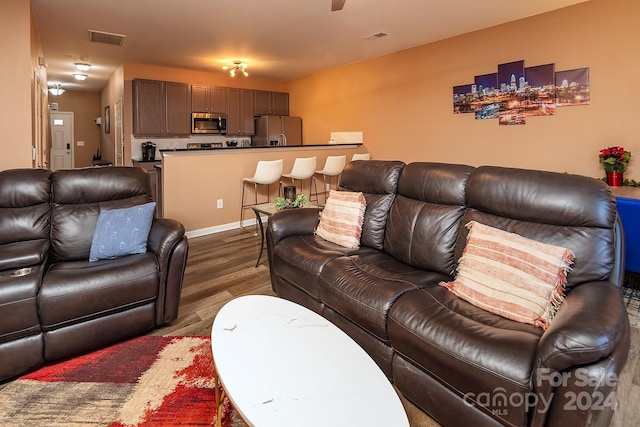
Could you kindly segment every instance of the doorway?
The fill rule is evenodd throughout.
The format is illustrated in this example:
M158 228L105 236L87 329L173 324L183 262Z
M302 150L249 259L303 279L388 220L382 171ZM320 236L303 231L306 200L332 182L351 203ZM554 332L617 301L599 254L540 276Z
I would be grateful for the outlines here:
M123 156L124 140L122 126L122 98L118 98L115 102L114 109L114 125L115 130L114 141L114 145L115 159L114 166L123 166Z
M71 169L74 165L74 148L73 146L74 112L51 112L51 119L50 121L51 135L50 164L52 172L58 169Z

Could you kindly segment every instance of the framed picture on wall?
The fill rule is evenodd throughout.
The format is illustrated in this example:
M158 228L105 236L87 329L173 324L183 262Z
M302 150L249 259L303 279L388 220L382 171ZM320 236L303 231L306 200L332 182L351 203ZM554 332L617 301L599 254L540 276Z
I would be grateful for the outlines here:
M106 106L104 110L104 116L105 114L104 121L104 127L105 133L110 133L110 106Z

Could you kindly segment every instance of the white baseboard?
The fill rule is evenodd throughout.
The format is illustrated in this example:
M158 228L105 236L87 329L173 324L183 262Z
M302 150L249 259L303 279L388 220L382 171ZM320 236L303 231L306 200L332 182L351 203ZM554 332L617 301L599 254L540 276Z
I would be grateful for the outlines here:
M193 238L208 235L240 228L240 221L236 222L200 229L188 231L184 234L189 238ZM256 223L255 217L250 219L246 219L242 222L244 227L253 227ZM263 218L263 224L267 225L266 224L267 218Z

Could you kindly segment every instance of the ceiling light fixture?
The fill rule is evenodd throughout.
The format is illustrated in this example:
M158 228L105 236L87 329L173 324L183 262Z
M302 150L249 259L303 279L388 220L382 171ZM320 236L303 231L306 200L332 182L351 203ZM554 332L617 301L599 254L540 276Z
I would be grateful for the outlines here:
M235 77L235 76L237 72L240 72L246 77L250 76L246 70L248 66L247 64L240 61L234 61L232 66L228 66L226 65L221 68L224 70L229 70L231 77Z
M91 67L91 65L87 63L74 63L75 67L80 71L88 71Z
M88 76L87 74L79 73L74 73L73 75L76 80L82 80L80 81L86 80Z
M66 90L62 89L61 84L57 83L50 88L49 87L49 91L52 95L57 96L59 96L63 94L65 91Z

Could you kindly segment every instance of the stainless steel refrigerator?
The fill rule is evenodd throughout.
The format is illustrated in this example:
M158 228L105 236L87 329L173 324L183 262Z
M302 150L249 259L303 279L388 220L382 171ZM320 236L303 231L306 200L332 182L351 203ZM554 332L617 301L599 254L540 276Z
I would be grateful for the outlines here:
M271 145L276 146L281 146L285 145L290 146L302 145L302 121L301 117L285 116L260 116L255 119L255 135L252 139L252 145L257 146Z

